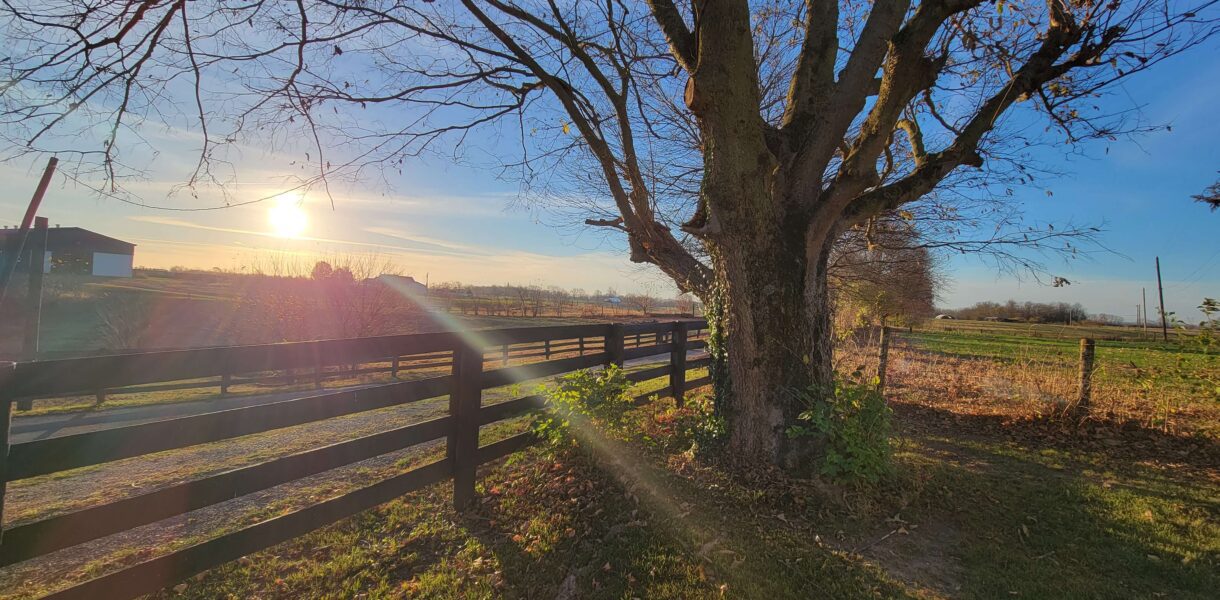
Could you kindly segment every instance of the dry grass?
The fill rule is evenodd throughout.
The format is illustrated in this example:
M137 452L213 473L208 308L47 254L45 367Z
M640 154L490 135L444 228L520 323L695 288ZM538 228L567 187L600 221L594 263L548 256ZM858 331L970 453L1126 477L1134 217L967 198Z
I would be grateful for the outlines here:
M1047 351L1035 346L1016 346L1001 357L942 352L900 335L891 347L886 379L892 396L906 397L923 405L955 412L1015 419L1060 420L1075 405L1079 385L1079 367L1075 356ZM1152 376L1148 367L1123 359L1104 359L1099 356L1093 378L1091 418L1120 424L1129 423L1175 435L1220 439L1220 405L1207 394L1206 381L1215 375L1206 370L1213 363L1196 360L1205 366L1191 372L1190 366ZM837 357L838 369L844 373L859 368L868 373L875 372L877 363L875 339L840 344ZM1140 353L1138 349L1123 349L1128 353Z

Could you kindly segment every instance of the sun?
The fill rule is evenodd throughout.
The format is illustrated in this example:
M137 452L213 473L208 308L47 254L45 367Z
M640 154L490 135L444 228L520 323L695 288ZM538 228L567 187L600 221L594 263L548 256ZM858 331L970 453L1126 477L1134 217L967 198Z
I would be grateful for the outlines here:
M303 207L303 200L299 195L285 194L274 199L272 204L268 211L268 222L273 232L280 237L291 238L300 237L308 227L308 217Z

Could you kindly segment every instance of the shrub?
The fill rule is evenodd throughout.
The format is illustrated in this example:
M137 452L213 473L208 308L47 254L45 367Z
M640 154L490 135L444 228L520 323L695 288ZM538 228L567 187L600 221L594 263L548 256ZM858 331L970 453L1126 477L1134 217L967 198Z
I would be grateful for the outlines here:
M727 437L727 425L723 416L716 413L714 406L715 402L712 394L698 394L689 396L682 407L672 406L656 414L653 420L661 427L666 447L701 456L711 456L723 450Z
M802 424L791 426L787 432L790 437L810 436L822 438L827 445L820 472L834 480L875 483L892 472L890 437L892 411L877 387L877 378L866 381L859 370L844 380L836 380L832 389L821 392L813 388L801 395L808 408L797 417Z
M582 370L558 378L557 385L542 392L547 399L551 410L534 422L534 432L556 445L571 443L575 440L570 434L572 420L577 419L593 419L612 425L618 425L631 405L628 393L630 383L621 369L614 365L597 372Z

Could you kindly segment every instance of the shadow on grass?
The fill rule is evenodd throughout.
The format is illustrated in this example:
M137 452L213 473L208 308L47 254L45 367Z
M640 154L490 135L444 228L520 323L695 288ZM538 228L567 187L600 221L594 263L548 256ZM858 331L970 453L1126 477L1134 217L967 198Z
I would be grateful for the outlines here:
M516 481L532 481L535 488L522 491L514 481L497 490L488 478L490 497L466 517L465 527L487 547L492 548L504 569L506 597L612 598L804 598L919 597L923 595L896 582L879 569L842 552L821 545L804 525L775 519L773 512L740 495L695 484L654 463L625 442L608 437L590 428L581 428L582 450L556 462L565 466L557 472L537 472L537 464L521 467L531 471ZM564 490L575 483L575 494Z
M945 435L960 435L970 438L981 436L1024 444L1032 448L1083 452L1093 455L1095 460L1118 464L1146 462L1183 466L1199 470L1216 470L1220 465L1220 441L1200 435L1182 436L1145 426L1134 420L1118 422L1101 417L1087 420L1078 426L1057 418L1043 417L1016 420L1007 415L962 413L918 403L895 401L893 405L899 421L917 422L924 431L931 429L941 430Z
M962 432L914 436L898 456L900 465L926 473L924 508L915 510L921 523L946 524L954 531L951 554L963 573L954 596L977 598L1018 597L1093 598L1146 597L1211 598L1220 585L1220 528L1218 524L1220 488L1213 479L1151 464L1159 457L1136 446L1124 448L1102 444L1060 444L1053 438L1040 439L1023 430L1015 440L976 435L993 427L992 418L951 414ZM907 542L907 551L919 552L919 541ZM1137 432L1156 440L1155 432Z

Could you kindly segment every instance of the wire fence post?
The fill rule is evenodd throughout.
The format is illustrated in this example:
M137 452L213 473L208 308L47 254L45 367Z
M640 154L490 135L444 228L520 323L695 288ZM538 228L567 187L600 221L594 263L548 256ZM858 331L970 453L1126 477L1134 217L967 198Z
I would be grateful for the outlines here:
M475 348L464 344L455 349L452 369L451 391L449 399L449 412L452 422L452 428L447 439L447 455L453 467L453 491L454 505L457 510L464 510L474 501L479 429L478 416L481 405L483 354L480 348Z
M688 323L683 321L676 321L671 335L672 343L672 349L670 355L670 386L676 405L680 407L684 405L684 400L686 377L686 366Z
M882 326L880 331L879 342L879 359L877 373L877 386L879 391L883 392L885 387L888 362L888 352L891 334L888 327Z
M1074 410L1083 414L1087 414L1090 408L1092 387L1092 373L1094 369L1095 347L1095 341L1090 338L1081 338L1080 343L1080 352L1079 375L1078 395Z

